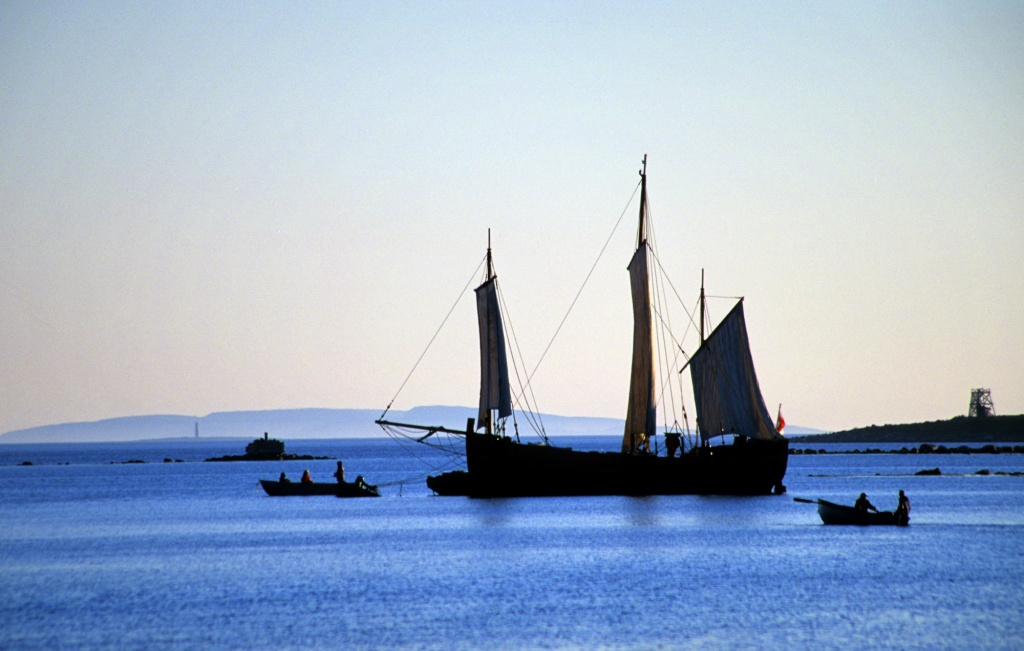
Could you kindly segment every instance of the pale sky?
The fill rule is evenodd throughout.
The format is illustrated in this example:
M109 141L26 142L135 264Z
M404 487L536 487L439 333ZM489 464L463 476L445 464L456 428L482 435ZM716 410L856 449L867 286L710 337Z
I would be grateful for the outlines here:
M825 429L942 419L966 413L971 388L991 388L997 414L1024 413L1024 2L578 2L367 2L30 2L0 3L0 432L41 425L136 415L311 407L385 408L482 258L491 228L496 266L523 355L531 365L539 358L636 186L641 158L648 154L649 194L662 263L685 298L695 299L704 268L709 294L743 297L761 389L772 413L779 402L789 424ZM628 264L635 234L634 204L533 382L539 408L553 414L625 418L631 340ZM465 298L394 406L476 404L478 365L474 305Z

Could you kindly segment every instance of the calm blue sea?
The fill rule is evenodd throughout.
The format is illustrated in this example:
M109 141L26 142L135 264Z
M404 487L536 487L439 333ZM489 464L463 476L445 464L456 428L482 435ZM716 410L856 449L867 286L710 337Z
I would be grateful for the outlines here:
M1024 472L1024 455L823 455L790 457L786 496L743 498L680 496L642 498L608 497L479 500L433 496L421 479L448 462L443 455L386 439L287 441L288 451L342 458L348 473L381 485L381 499L271 498L263 494L256 479L299 474L307 467L316 479L329 480L335 461L204 463L203 458L243 452L246 441L190 440L110 444L0 446L0 649L128 649L711 649L1024 648L1024 477L973 475L979 470ZM862 490L880 508L893 509L899 488L912 500L911 527L823 527L813 506L792 501L797 496L851 503ZM618 441L573 439L572 446L614 448ZM942 476L911 476L918 470L936 467Z

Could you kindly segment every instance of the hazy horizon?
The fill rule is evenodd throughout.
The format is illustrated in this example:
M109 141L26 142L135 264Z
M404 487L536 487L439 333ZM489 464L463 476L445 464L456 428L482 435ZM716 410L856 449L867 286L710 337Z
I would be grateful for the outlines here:
M13 1L0 5L0 394L0 431L140 415L388 405L483 256L489 229L510 323L532 371L636 187L641 159L647 154L650 204L660 259L679 293L693 304L703 271L710 295L743 296L753 355L768 410L827 431L881 423L921 422L966 414L972 388L990 388L997 414L1024 414L1024 4L1019 2L779 3L745 5L693 3L264 3L248 6L163 3L62 3ZM624 418L632 334L628 264L635 236L635 200L531 385L540 412ZM474 306L464 299L395 403L396 410L418 404L474 404L479 366ZM724 317L725 301L711 303L713 319Z
M371 409L338 409L309 408L305 409L218 412L200 416L165 414L134 416L83 422L60 423L0 433L0 444L35 443L122 442L197 438L216 439L254 439L266 434L279 440L388 437L387 433L374 423L381 413ZM541 414L538 422L543 422L546 435L556 438L566 436L622 436L624 419L618 418L563 416L556 414ZM467 416L476 415L475 407L446 405L422 405L403 411L389 411L388 419L421 424L441 425L461 429ZM519 414L517 423L508 422L509 431L516 431L528 440L540 440L532 425L535 419ZM793 424L786 424L786 434L796 436L826 432Z

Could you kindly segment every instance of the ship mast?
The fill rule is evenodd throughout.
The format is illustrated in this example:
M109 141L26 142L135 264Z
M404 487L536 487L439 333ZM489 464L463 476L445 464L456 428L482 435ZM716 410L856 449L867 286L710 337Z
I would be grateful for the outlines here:
M641 181L641 196L636 249L628 267L630 277L633 311L633 349L627 411L622 449L623 453L632 454L649 451L650 442L656 431L656 407L651 298L648 262L648 246L646 228L647 199L646 194L646 154L640 171Z
M638 232L637 243L636 249L642 247L647 240L646 233L646 164L647 156L645 153L642 165L644 166L640 172L641 180L641 191Z
M705 341L705 307L706 301L704 283L704 270L702 269L701 287L699 300L700 314L699 326L700 334L700 344L703 345Z
M493 267L493 263L491 245L491 229L488 228L488 244L486 258L486 276L485 280L489 280L495 276Z
M486 255L486 274L484 282L486 283L495 277L493 266L493 262L491 244L491 229L488 227L488 243ZM493 409L488 407L484 413L483 423L485 434L489 435L493 433ZM488 385L487 392L491 391Z

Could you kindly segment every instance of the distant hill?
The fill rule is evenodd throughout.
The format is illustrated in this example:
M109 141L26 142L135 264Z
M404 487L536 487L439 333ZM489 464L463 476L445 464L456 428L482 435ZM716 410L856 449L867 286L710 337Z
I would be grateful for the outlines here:
M312 409L218 412L200 417L177 415L157 415L124 417L97 421L50 425L13 431L0 435L0 443L105 442L194 437L197 424L200 438L234 438L253 439L267 432L277 440L328 438L363 438L384 436L383 431L373 422L381 416L381 411L373 409ZM543 413L541 418L548 436L565 436L594 435L622 436L624 420L611 418L562 416ZM404 411L391 410L386 417L393 421L443 426L454 429L464 429L468 418L476 418L476 408L452 406L423 406ZM533 437L533 430L523 415L517 413L518 430L523 437ZM821 432L813 429L787 426L787 436Z
M382 415L379 409L291 409L282 410L219 412L200 417L176 415L156 415L125 417L89 422L57 424L12 431L0 435L0 443L99 442L114 442L136 440L195 437L197 424L200 438L236 438L253 439L268 431L276 439L361 438L384 436L384 432L373 422ZM618 419L541 415L548 435L621 435L624 422ZM428 406L402 411L392 410L387 417L395 421L444 426L455 429L464 429L468 418L475 418L476 410L468 407ZM519 416L519 432L525 436L532 435L532 428Z
M984 442L1024 442L1024 415L1010 415L1008 416L989 416L981 418L971 418L960 416L947 420L906 424L872 426L825 434L801 437L800 443L810 442L833 443L961 443Z

